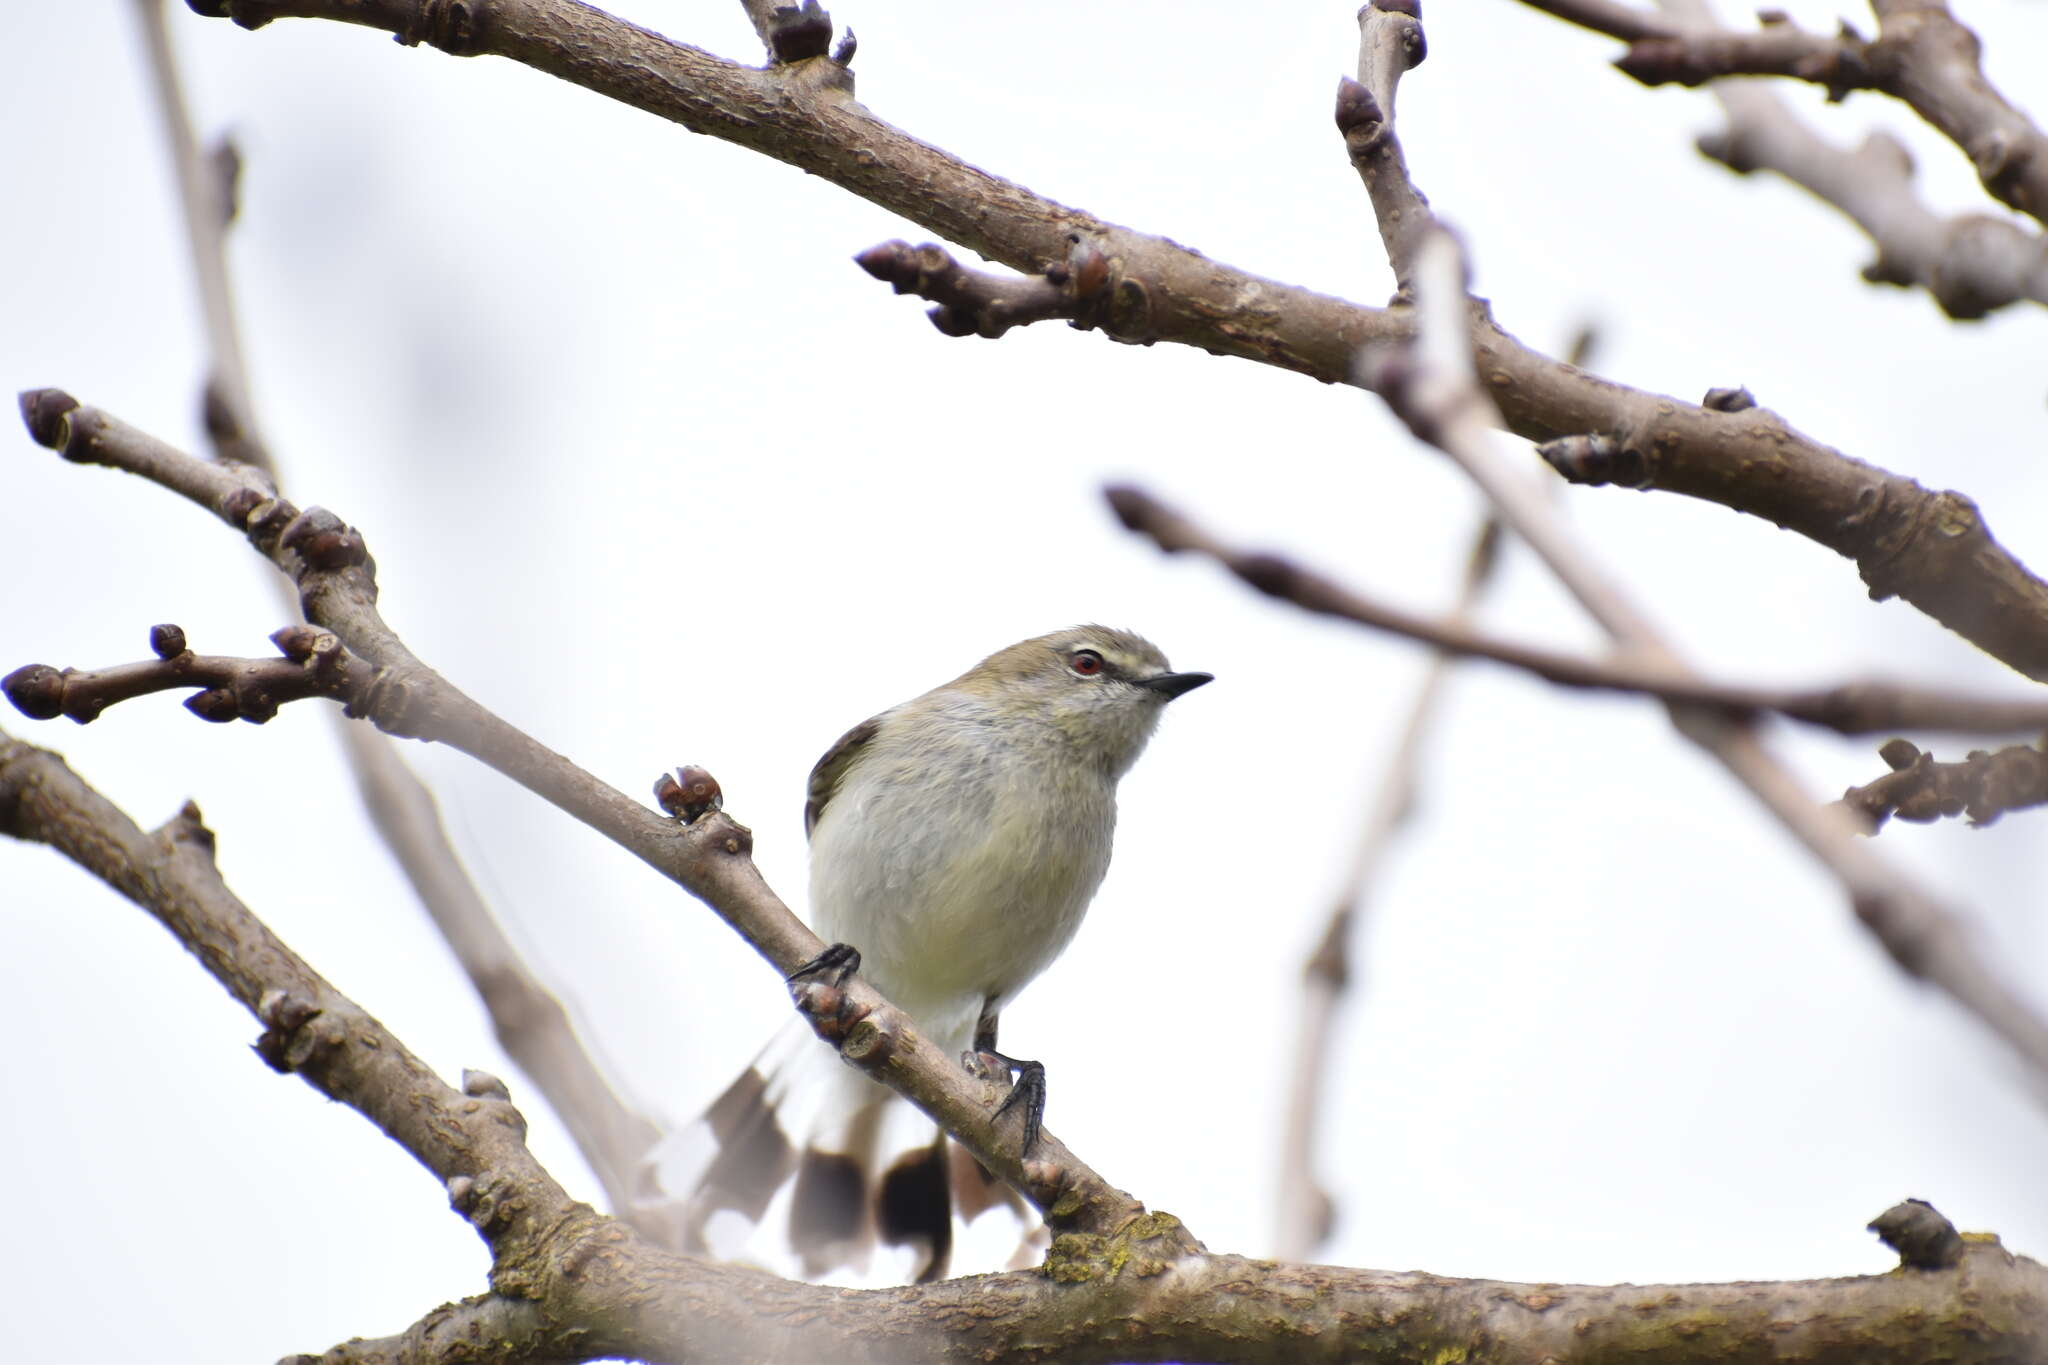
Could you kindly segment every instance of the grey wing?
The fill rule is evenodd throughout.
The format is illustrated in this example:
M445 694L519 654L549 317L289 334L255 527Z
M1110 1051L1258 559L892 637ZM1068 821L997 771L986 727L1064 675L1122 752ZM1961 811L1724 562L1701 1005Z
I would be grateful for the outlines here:
M808 840L830 800L839 788L846 774L878 732L880 716L865 721L842 736L823 756L814 767L809 778L805 811L805 831Z

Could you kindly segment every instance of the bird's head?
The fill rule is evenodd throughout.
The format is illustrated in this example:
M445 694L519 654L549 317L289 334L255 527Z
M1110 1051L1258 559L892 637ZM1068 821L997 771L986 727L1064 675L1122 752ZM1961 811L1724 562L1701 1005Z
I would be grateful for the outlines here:
M1135 761L1154 731L1164 704L1214 679L1208 672L1173 672L1164 654L1142 635L1097 625L1085 625L1026 640L991 655L950 686L969 692L1004 713L1046 721L1072 741L1101 760L1112 776L1120 776Z

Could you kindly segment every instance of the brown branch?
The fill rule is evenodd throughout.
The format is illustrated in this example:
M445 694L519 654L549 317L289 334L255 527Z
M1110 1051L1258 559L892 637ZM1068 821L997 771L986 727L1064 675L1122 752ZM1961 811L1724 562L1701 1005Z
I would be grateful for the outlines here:
M373 564L361 534L322 508L300 510L280 497L268 476L250 466L225 466L193 458L56 390L23 395L31 435L73 462L101 464L144 477L204 507L239 531L296 585L307 619L332 632L379 673L356 703L362 714L387 733L442 742L473 756L594 828L705 902L785 976L818 955L825 946L768 888L751 859L752 833L720 812L681 827L625 796L479 705L415 657L378 614ZM847 1060L910 1100L1045 1214L1054 1235L1124 1236L1140 1221L1160 1235L1168 1216L1145 1214L1141 1205L1106 1182L1049 1133L1043 1133L1029 1162L1020 1159L1011 1126L996 1121L1002 1087L975 1080L916 1032L909 1019L858 976L848 984L832 1041ZM1177 1234L1185 1250L1200 1247L1191 1236Z
M2003 204L2048 223L2048 137L1983 77L1978 36L1952 16L1944 0L1871 0L1880 27L1877 39L1866 39L1845 23L1834 37L1807 33L1778 12L1768 11L1758 31L1739 31L1694 21L1657 20L1644 13L1598 4L1536 3L1535 7L1631 44L1615 66L1646 85L1677 83L1694 86L1730 76L1785 76L1823 86L1834 101L1856 90L1879 91L1901 100L1968 155L1986 190Z
M336 730L368 816L479 995L498 1041L562 1120L616 1211L631 1208L636 1174L661 1135L657 1126L621 1097L577 1037L566 1011L516 950L458 858L432 795L385 736L343 720ZM274 456L257 429L253 397L236 321L225 254L226 234L234 216L237 164L231 145L203 157L192 128L163 12L163 0L136 0L180 194L213 367L204 392L205 427L218 460L254 465L276 476ZM288 611L297 606L290 583L272 578ZM646 1230L655 1230L655 1213L641 1210ZM238 704L232 713L258 719Z
M160 830L148 835L52 754L0 733L0 830L15 838L48 844L151 912L265 1028L256 1050L276 1070L297 1074L321 1093L356 1109L444 1182L463 1180L507 1189L509 1181L524 1192L474 1223L489 1245L547 1236L546 1225L576 1206L537 1166L523 1144L524 1124L513 1108L455 1092L355 1003L337 991L271 933L223 884L212 856L213 838L190 803Z
M2008 811L2048 803L2048 754L2042 746L2022 745L1991 751L1971 751L1962 762L1940 762L1905 739L1895 739L1880 748L1880 755L1894 771L1862 786L1850 788L1838 804L1858 816L1873 834L1892 816L1920 824L1966 813L1972 825L1989 825Z
M1653 624L1573 537L1550 503L1498 458L1492 447L1498 416L1477 377L1484 348L1469 348L1471 301L1462 247L1441 228L1424 235L1414 261L1419 336L1411 347L1364 353L1359 367L1416 436L1445 452L1477 483L1507 525L1522 537L1610 636L1657 670L1681 677L1691 674ZM1870 856L1839 818L1809 800L1789 772L1762 746L1745 718L1718 707L1672 704L1674 728L1711 754L1842 883L1857 914L1904 972L1938 985L2013 1047L2039 1074L2048 1075L2048 1023L1986 967L1946 907ZM1748 411L1754 400L1744 390L1711 393L1716 409Z
M1411 295L1415 247L1436 221L1426 199L1413 183L1395 126L1396 93L1401 76L1425 59L1426 45L1417 0L1372 0L1357 12L1360 35L1357 79L1340 79L1334 116L1351 162L1368 192L1386 254L1402 297Z
M1670 715L1678 732L1708 752L1840 882L1856 914L1902 970L1941 989L2011 1047L2038 1074L2048 1078L2048 1022L1988 966L1953 913L1908 877L1877 859L1836 812L1817 805L1785 766L1763 746L1752 726L1722 710L1673 704ZM1450 234L1440 232L1424 243L1418 275L1421 336L1412 356L1383 362L1401 376L1388 401L1415 431L1452 457L1483 490L1505 523L1523 538L1618 644L1675 673L1689 671L1652 623L1575 539L1551 502L1500 461L1492 447L1491 415L1465 347L1466 271L1461 248Z
M1070 319L1076 327L1114 326L1106 311L1109 264L1092 241L1075 236L1067 260L1050 266L1039 278L1002 277L963 265L941 246L929 243L916 247L895 239L860 252L854 259L869 275L891 285L897 294L914 294L936 304L927 314L938 330L949 336L979 335L993 340L1014 327L1054 318Z
M1737 75L1786 76L1824 86L1831 100L1838 101L1854 90L1875 88L1868 62L1868 44L1846 26L1836 39L1809 33L1786 20L1768 23L1757 32L1705 29L1635 39L1614 66L1649 87L1669 83L1697 86L1717 78Z
M1237 1365L1314 1365L1376 1361L1455 1360L1474 1365L1626 1359L1637 1365L1690 1365L1703 1359L1798 1359L1805 1365L2003 1365L2043 1349L2048 1273L1994 1243L1969 1243L1962 1265L1952 1271L1771 1284L1582 1287L1449 1279L1417 1273L1354 1271L1210 1256L1146 1279L1132 1274L1104 1287L1062 1287L1021 1272L887 1291L848 1291L736 1280L731 1303L697 1295L710 1322L787 1323L781 1338L758 1332L706 1357L736 1358L751 1344L762 1358L789 1361L983 1362L987 1365L1089 1365L1093 1362L1228 1360ZM324 1361L385 1361L413 1357L354 1354L344 1345ZM473 1360L450 1352L434 1360Z
M1582 408L1589 420L1569 430L1531 431L1515 425L1516 432L1547 443L1538 449L1567 480L1591 486L1604 484L1681 493L1735 508L1808 536L1856 562L1873 601L1899 596L2027 676L2048 681L2048 623L2036 623L2045 585L1996 542L1975 502L1957 491L1939 492L1823 447L1812 448L1773 411L1756 405L1732 411L1631 396L1601 415ZM1554 362L1531 360L1492 325L1481 307L1478 355L1489 384L1499 394L1504 374L1533 385L1549 384L1560 368ZM1588 463L1565 457L1590 446L1611 453L1613 460Z
M1641 691L1664 699L1678 715L1711 713L1719 722L1699 725L1708 746L1844 884L1856 912L1906 972L1942 986L2044 1072L2048 1072L2048 1027L1980 962L1951 915L1897 874L1857 854L1855 845L1810 801L1740 725L1744 708L1728 705L1740 693L1668 672ZM1257 590L1311 610L1383 629L1395 629L1388 618L1399 616L1320 575L1269 554L1249 554L1227 546L1185 516L1141 490L1120 486L1109 491L1112 508L1127 527L1151 538L1166 552L1193 551L1216 559ZM1434 623L1425 631L1398 630L1453 653L1464 640L1456 624ZM1740 735L1740 743L1720 738L1723 727ZM1499 654L1472 651L1475 657L1501 658Z
M796 165L1009 268L1034 276L1069 258L1075 235L1090 240L1109 264L1109 336L1124 341L1169 341L1286 368L1329 382L1359 383L1354 361L1361 345L1403 341L1412 324L1406 309L1372 309L1248 274L1162 238L1122 228L1034 194L910 137L814 74L815 62L761 70L715 58L569 0L488 0L424 7L411 0L191 0L197 7L252 27L298 15L362 24L459 55L501 55L678 123ZM2048 588L1991 537L1967 497L1937 492L1847 457L1759 409L1736 418L1586 375L1519 343L1480 312L1471 319L1482 373L1510 429L1534 441L1597 431L1643 453L1649 485L1768 518L1855 561L1876 597L1900 596L2023 673L2048 678Z
M1422 642L1445 654L1502 663L1565 687L1646 695L1669 703L1715 707L1740 717L1767 711L1850 736L1911 728L1994 734L2048 728L2048 700L1973 696L1872 679L1813 689L1775 689L1675 675L1623 659L1595 660L1493 637L1468 625L1462 609L1448 618L1427 617L1376 601L1275 553L1236 550L1141 488L1113 485L1105 494L1126 528L1145 534L1166 551L1194 550L1216 559L1249 585L1311 611L1339 617ZM204 719L268 721L285 702L315 698L342 701L348 714L403 723L397 714L378 710L378 672L325 631L293 626L271 636L286 657L274 660L194 655L184 648L183 631L169 625L152 628L152 646L164 651L157 660L89 670L25 664L0 680L0 688L22 713L36 719L67 717L86 724L112 704L161 691L202 688L186 705Z
M1985 78L1980 61L1981 44L1975 33L1952 16L1943 0L1871 0L1881 31L1869 50L1878 88L1904 101L1965 152L1987 191L1997 200L2040 221L2048 222L2048 137Z
M1952 318L1973 319L2023 299L2048 303L2048 242L2009 221L1981 214L1966 214L1943 220L1928 209L1913 190L1911 157L1889 134L1873 133L1854 151L1844 151L1820 137L1771 90L1759 82L1715 81L1709 87L1727 118L1726 128L1698 139L1699 151L1742 175L1765 169L1792 181L1841 211L1870 236L1879 254L1863 273L1872 282L1925 288ZM1667 18L1655 20L1666 34L1714 28L1711 12L1694 0L1661 0ZM1573 19L1604 32L1617 32L1604 24Z
M209 834L192 806L148 835L53 755L0 733L0 834L49 844L148 910L264 1025L258 1054L364 1115L432 1172L493 1252L492 1293L437 1309L397 1337L341 1344L318 1359L331 1362L565 1361L617 1356L658 1362L737 1358L863 1362L1097 1362L1187 1359L1312 1363L1377 1359L1594 1359L1624 1353L1645 1365L1776 1352L1819 1365L1906 1365L1936 1357L1962 1365L2030 1358L2048 1348L2048 1269L1981 1237L1935 1271L1777 1284L1587 1287L1516 1284L1188 1255L1175 1226L1151 1218L1112 1248L1086 1237L1062 1238L1052 1273L1027 1271L866 1292L807 1285L668 1253L568 1197L526 1149L524 1121L494 1077L467 1072L461 1092L448 1086L384 1027L295 956L220 880ZM1912 1265L1940 1243L1922 1214L1913 1233L1892 1210L1878 1220Z
M1193 551L1215 559L1249 586L1310 611L1343 619L1424 643L1454 656L1486 660L1521 669L1559 686L1646 695L1669 703L1717 708L1738 718L1767 711L1850 735L1918 728L1993 733L2040 729L2048 715L2048 700L1967 696L1873 679L1813 689L1778 689L1712 681L1624 657L1596 660L1490 636L1456 617L1445 619L1416 614L1371 598L1285 556L1231 546L1144 489L1121 485L1106 490L1110 506L1127 528L1147 536L1168 552Z
M489 1018L495 1039L559 1118L602 1187L607 1205L646 1234L666 1242L676 1235L667 1210L646 1204L641 1172L663 1131L619 1090L580 1039L566 1009L513 944L456 855L432 793L399 755L387 735L349 721L340 730L370 821L399 864L474 989Z
M44 721L62 715L82 724L95 719L110 705L160 691L200 688L185 704L194 714L214 723L242 719L264 724L287 702L317 697L341 701L350 715L375 680L375 670L346 651L332 633L304 626L287 627L272 635L284 658L254 659L196 655L186 648L183 630L173 625L158 625L150 633L158 659L97 670L57 669L39 663L20 667L0 680L0 689L22 714Z

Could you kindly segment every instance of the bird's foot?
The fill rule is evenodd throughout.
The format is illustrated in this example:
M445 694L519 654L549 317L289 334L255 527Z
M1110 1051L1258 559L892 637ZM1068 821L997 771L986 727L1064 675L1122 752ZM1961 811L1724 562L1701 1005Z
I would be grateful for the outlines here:
M808 977L829 975L829 984L840 987L861 966L861 953L848 943L833 943L816 957L800 966L786 977L786 982L793 983Z
M962 1063L969 1074L981 1080L990 1081L1015 1077L1014 1084L993 1115L998 1119L1013 1108L1020 1109L1023 1124L1019 1155L1029 1157L1040 1136L1047 1091L1044 1066L1037 1061L1012 1058L984 1046L963 1054Z
M846 943L834 943L814 959L804 964L786 978L793 1000L818 1035L837 1046L843 1041L848 1031L868 1013L867 1009L857 1006L844 988L849 978L860 968L861 954Z

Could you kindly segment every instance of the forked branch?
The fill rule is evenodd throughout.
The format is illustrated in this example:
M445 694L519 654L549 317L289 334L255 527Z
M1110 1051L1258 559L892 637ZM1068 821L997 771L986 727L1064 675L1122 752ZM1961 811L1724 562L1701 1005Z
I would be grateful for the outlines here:
M356 702L366 717L389 734L445 742L499 771L611 839L709 905L785 977L825 947L765 884L751 858L752 834L719 810L681 826L632 800L482 707L414 656L377 612L374 567L362 534L322 508L299 509L278 495L272 479L254 467L197 460L57 390L24 394L22 408L35 439L75 462L103 464L150 480L206 508L238 531L294 583L308 620L339 637L352 654L378 671ZM832 1040L846 1059L911 1100L982 1162L1040 1209L1054 1233L1113 1238L1126 1235L1141 1216L1153 1219L1151 1236L1192 1250L1200 1245L1163 1215L1149 1215L1128 1195L1112 1187L1049 1133L1043 1133L1027 1163L996 1113L1001 1088L974 1079L920 1036L909 1019L857 976L846 985L845 1028Z

